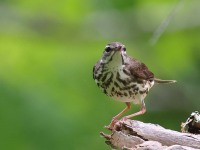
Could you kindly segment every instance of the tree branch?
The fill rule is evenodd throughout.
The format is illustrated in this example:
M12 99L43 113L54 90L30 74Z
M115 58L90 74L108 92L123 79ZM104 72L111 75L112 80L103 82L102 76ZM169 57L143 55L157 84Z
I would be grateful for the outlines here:
M188 133L182 133L164 128L158 125L153 124L149 123L144 123L139 121L133 120L127 120L125 121L121 121L117 122L115 126L112 130L112 134L108 135L102 132L100 133L105 139L106 137L106 143L112 147L113 148L117 148L127 150L132 150L136 149L141 150L146 149L150 150L165 149L170 150L179 149L179 150L183 149L185 150L200 149L200 135L196 135Z

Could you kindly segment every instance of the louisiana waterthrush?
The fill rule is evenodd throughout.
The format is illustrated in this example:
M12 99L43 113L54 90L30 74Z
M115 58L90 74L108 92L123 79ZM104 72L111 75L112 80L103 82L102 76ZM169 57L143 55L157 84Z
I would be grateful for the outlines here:
M125 46L119 42L112 42L106 46L101 59L97 62L93 68L93 77L96 83L101 90L107 95L115 99L126 103L127 107L123 110L113 118L111 124L107 127L113 127L116 122L120 116L128 110L129 110L131 106L131 102L135 103L140 105L141 107L140 111L124 117L121 119L125 120L132 117L143 114L147 111L145 106L144 99L147 95L151 87L156 83L173 83L177 81L173 80L163 80L155 78L153 73L148 70L147 66L143 63L127 55Z

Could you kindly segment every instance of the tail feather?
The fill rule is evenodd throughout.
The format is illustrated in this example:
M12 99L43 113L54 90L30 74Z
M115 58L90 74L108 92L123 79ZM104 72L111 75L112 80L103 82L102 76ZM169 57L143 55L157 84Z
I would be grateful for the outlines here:
M154 78L155 83L174 83L178 81L175 80L165 80Z

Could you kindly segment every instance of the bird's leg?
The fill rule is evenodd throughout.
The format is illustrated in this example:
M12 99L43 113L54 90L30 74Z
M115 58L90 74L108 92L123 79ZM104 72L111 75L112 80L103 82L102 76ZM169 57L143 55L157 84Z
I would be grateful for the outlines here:
M135 116L141 115L145 113L146 111L146 109L145 104L143 99L141 102L141 106L140 111L130 115L126 116L122 118L122 121L126 121L126 120Z
M123 109L120 113L113 117L111 123L107 126L106 127L106 128L111 129L113 128L115 124L118 120L118 119L120 116L131 108L131 103L130 102L126 102L126 106L127 105L125 109Z

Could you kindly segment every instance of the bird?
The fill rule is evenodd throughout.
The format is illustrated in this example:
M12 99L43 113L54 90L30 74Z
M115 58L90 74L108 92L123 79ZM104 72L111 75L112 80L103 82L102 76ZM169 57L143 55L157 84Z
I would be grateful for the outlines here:
M124 102L126 104L126 108L119 113L113 117L111 123L106 128L113 128L116 123L121 116L131 108L131 101L135 104L140 104L140 110L137 112L123 117L121 120L126 120L133 117L144 114L146 111L145 103L144 100L147 95L149 91L154 85L156 83L175 83L177 80L165 80L159 79L154 77L154 73L151 72L146 65L138 60L127 55L125 45L119 42L114 42L107 44L99 61L94 65L93 70L93 78L100 89L108 96L118 101Z

